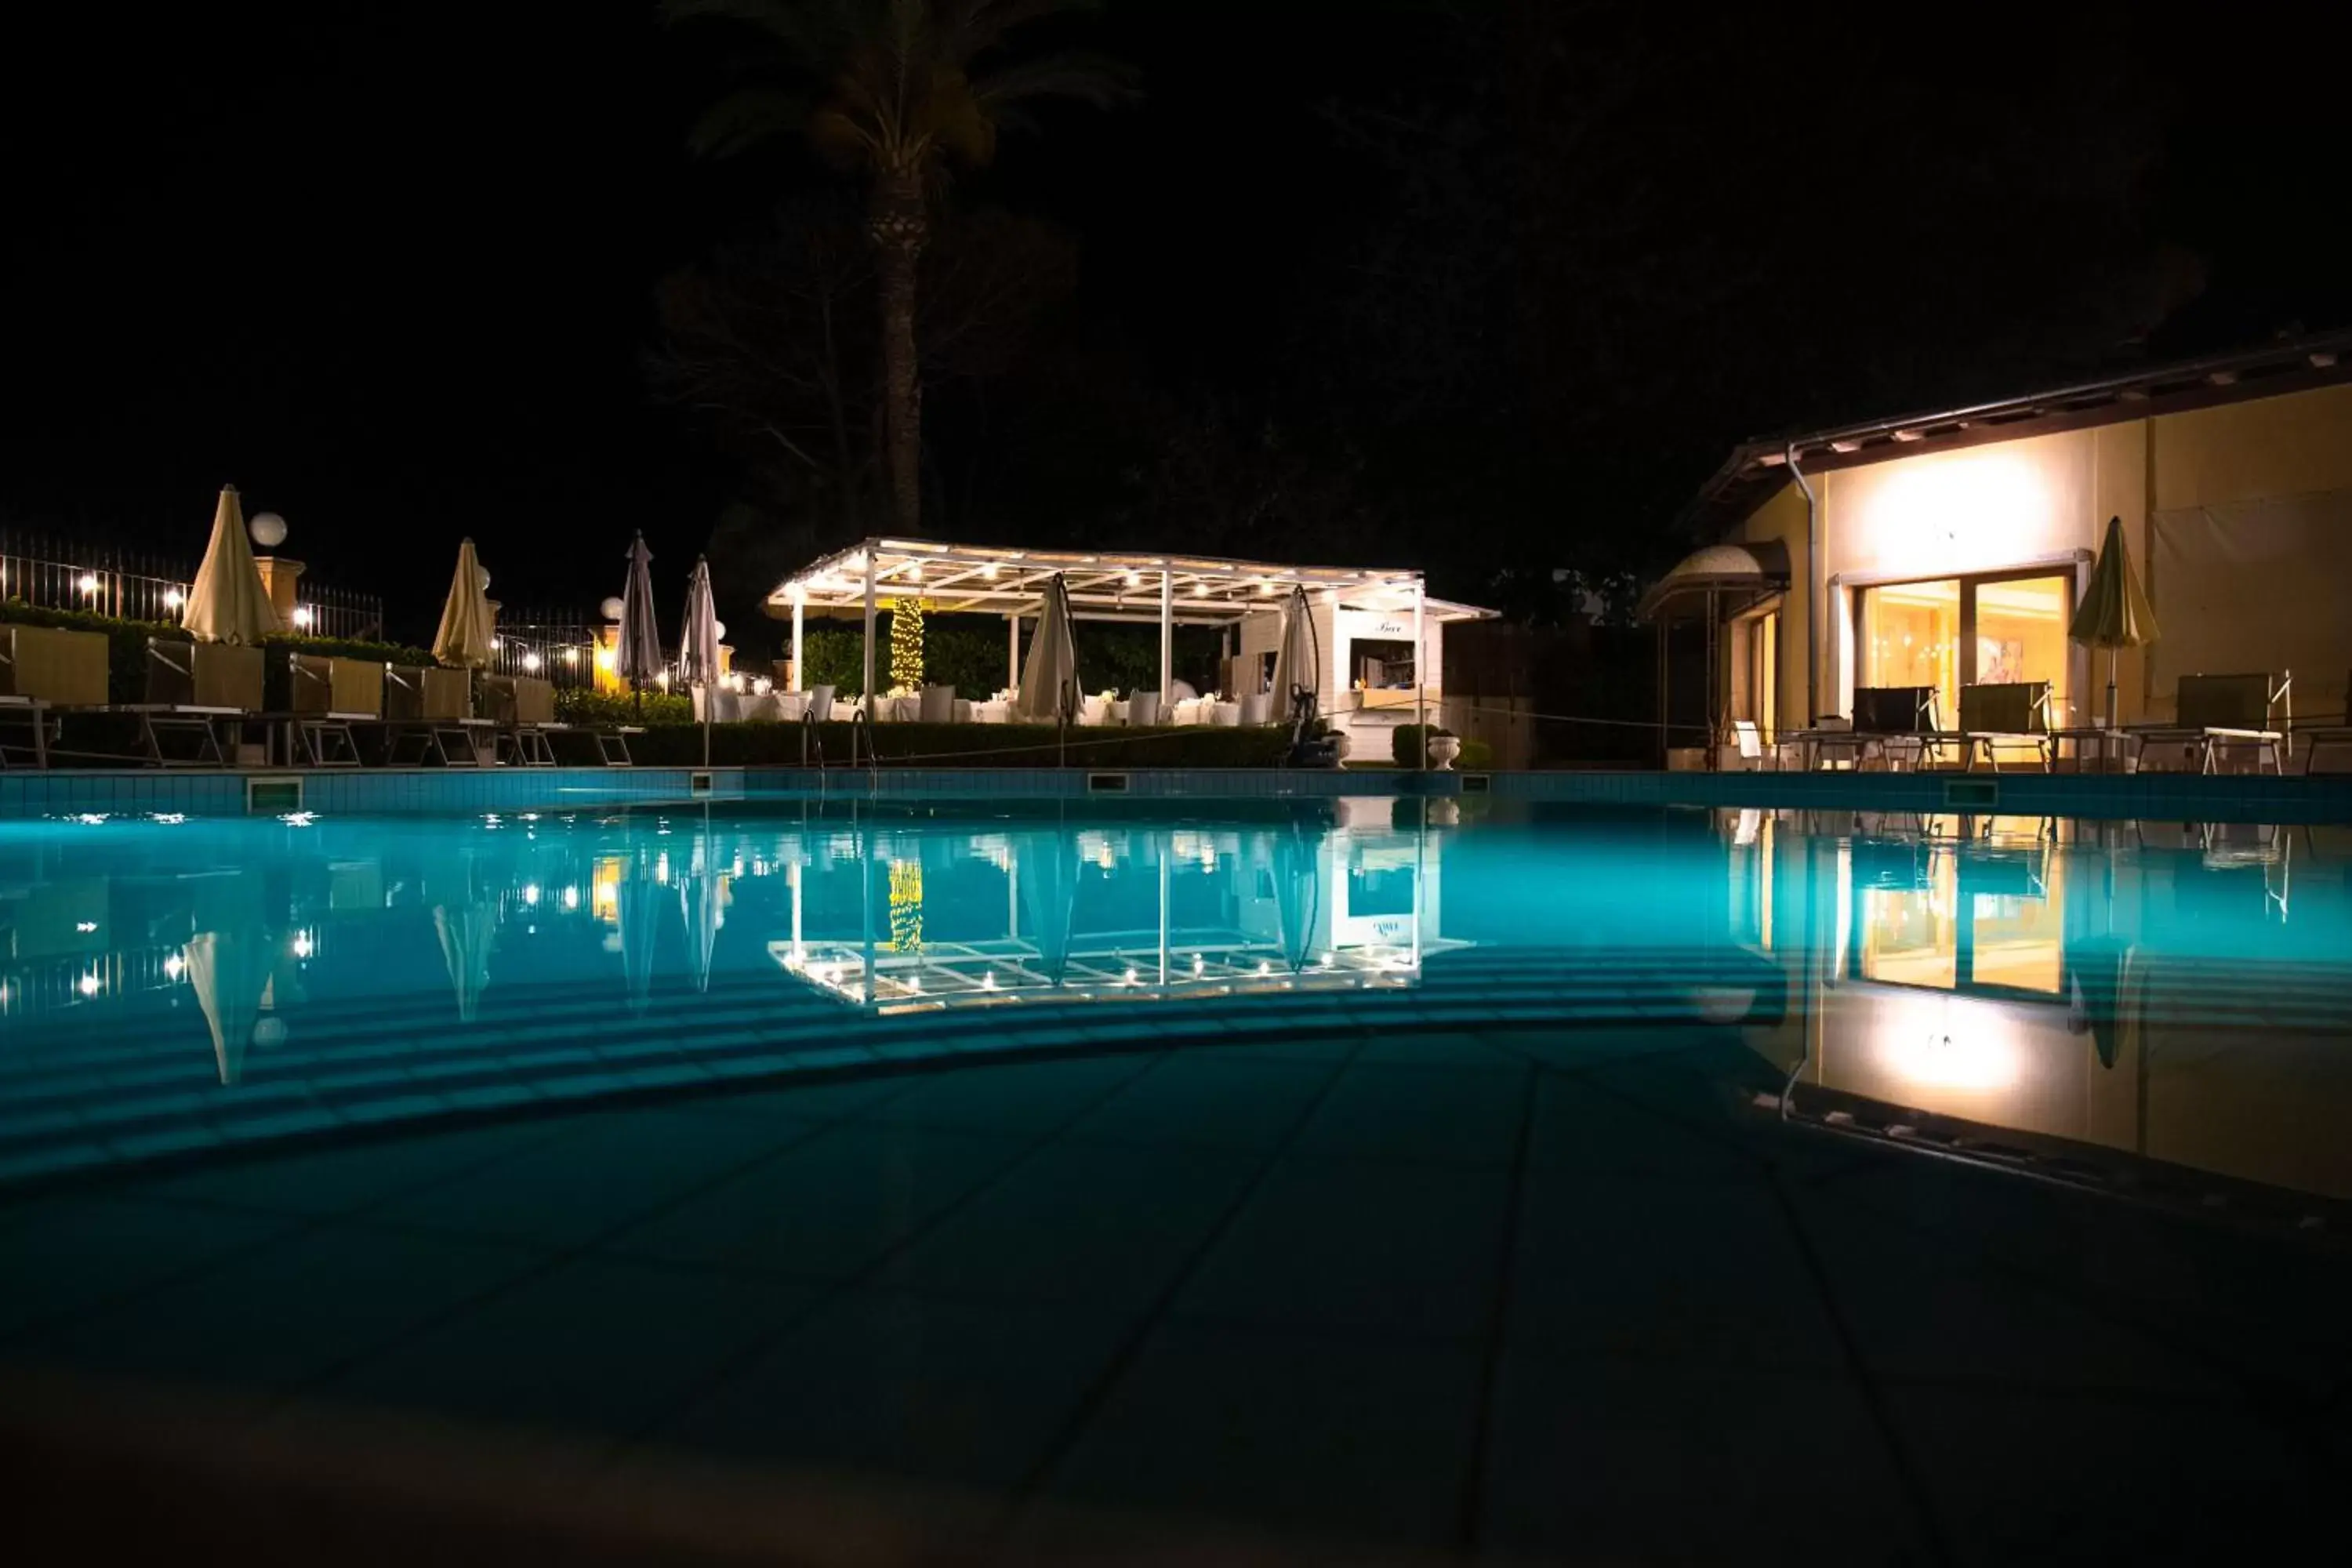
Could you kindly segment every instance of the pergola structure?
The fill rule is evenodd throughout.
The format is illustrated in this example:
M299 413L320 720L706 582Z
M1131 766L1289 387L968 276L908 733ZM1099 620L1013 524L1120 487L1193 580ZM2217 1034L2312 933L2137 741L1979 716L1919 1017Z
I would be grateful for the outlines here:
M1232 626L1251 616L1276 611L1294 588L1345 607L1410 616L1418 671L1424 621L1479 618L1488 612L1428 598L1421 573L1263 563L1181 554L1040 550L871 538L813 563L777 585L767 601L772 614L790 614L794 672L801 670L803 616L860 614L864 626L863 688L874 691L877 613L895 597L921 597L931 613L997 613L1008 619L1010 684L1017 684L1021 619L1040 614L1045 589L1056 574L1064 576L1071 614L1077 619L1159 625L1161 702L1172 700L1172 632L1175 625Z

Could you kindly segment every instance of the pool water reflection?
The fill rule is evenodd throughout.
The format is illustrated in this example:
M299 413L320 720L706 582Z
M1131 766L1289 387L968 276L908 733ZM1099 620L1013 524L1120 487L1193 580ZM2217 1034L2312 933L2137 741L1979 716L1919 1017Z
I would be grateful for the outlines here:
M2352 1161L2331 1129L2352 1102L2352 906L2346 898L2352 832L1811 814L1522 808L1375 799L1239 807L957 805L380 820L84 820L0 824L0 1176L37 1175L374 1124L486 1114L636 1090L692 1092L797 1072L893 1069L928 1057L1216 1044L1257 1034L1492 1029L1535 1053L1559 1032L1603 1024L1735 1029L1752 1053L1751 1083L1833 1126L1860 1102L2333 1198L2352 1197Z

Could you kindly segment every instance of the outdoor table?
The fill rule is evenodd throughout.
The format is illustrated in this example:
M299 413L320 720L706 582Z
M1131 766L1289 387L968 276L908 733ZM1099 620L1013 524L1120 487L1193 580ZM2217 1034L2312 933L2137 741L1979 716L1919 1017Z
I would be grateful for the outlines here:
M1002 700L981 700L971 703L971 721L979 723L1003 724L1009 721L1009 704Z

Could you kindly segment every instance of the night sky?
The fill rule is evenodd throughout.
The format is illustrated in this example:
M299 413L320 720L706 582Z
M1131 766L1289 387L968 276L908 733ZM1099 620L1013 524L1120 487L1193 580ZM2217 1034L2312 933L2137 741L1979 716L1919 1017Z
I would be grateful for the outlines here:
M1076 279L987 381L933 399L944 534L1127 541L1189 525L1159 463L1197 437L1219 541L1284 532L1439 571L1442 589L1506 598L1495 574L1535 563L1633 569L1670 550L1673 510L1735 439L1759 431L2031 386L2033 378L2352 321L2341 30L2255 5L2208 6L2170 30L2123 5L1938 14L1933 36L1849 10L1702 13L1567 3L1240 5L1116 0L1081 31L1135 68L1145 99L1129 110L1057 109L945 200L1046 223L1073 247ZM458 8L363 4L52 10L0 52L10 211L5 234L9 389L0 517L194 553L223 480L290 521L287 550L338 585L382 588L396 631L429 628L458 535L474 535L507 603L588 605L616 587L629 530L646 531L667 600L730 501L790 514L791 498L761 494L726 435L656 395L658 282L772 226L778 202L834 182L793 148L719 165L690 158L685 135L726 43L664 28L650 5Z

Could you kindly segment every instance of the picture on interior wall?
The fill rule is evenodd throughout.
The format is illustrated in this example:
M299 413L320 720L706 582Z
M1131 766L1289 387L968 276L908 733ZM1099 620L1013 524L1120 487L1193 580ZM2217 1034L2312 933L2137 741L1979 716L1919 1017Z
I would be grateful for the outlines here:
M2025 670L2025 645L2021 639L2003 639L1982 637L1979 639L1977 672L1979 681L1987 684L2020 682L2030 679Z

